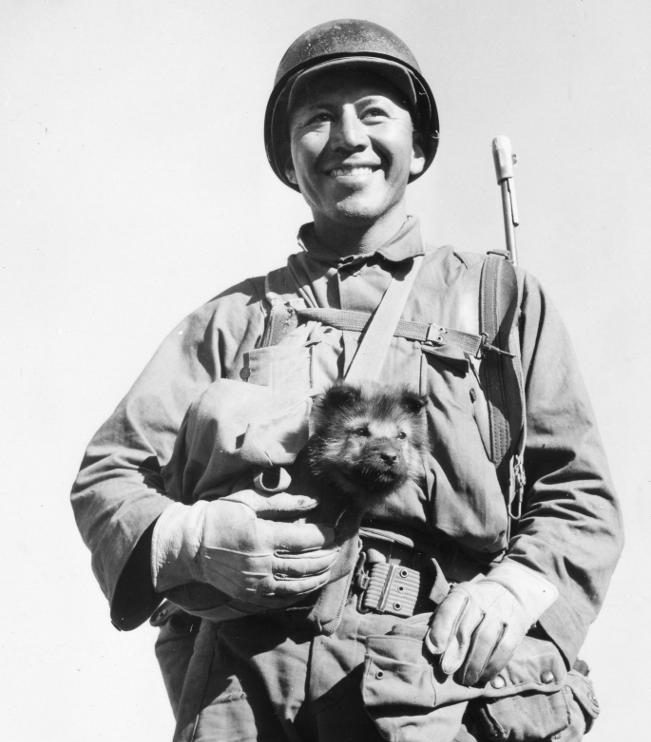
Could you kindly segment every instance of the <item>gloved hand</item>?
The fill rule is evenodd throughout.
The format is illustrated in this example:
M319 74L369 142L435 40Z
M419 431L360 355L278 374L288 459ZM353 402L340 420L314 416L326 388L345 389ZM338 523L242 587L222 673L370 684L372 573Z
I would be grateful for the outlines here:
M440 657L439 661L442 672L448 675L456 674L457 682L467 686L486 683L503 669L530 628L558 596L558 589L538 572L513 562L503 562L492 569L488 574L454 586L435 612L424 642L431 653Z
M152 539L152 573L155 590L161 592L192 582L208 583L228 596L259 610L283 607L294 603L306 594L318 589L328 582L329 571L337 556L333 529L312 523L289 522L290 517L295 520L318 504L314 498L282 493L266 497L252 490L244 490L213 501L202 500L191 505L174 503L161 514L154 528Z

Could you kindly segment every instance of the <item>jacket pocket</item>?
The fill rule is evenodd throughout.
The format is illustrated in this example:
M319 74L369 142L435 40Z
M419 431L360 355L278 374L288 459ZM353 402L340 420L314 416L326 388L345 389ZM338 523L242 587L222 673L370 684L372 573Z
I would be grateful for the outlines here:
M439 742L452 742L461 725L461 721L467 704L462 702L437 708L437 696L432 666L423 654L423 637L390 634L382 636L372 636L367 639L367 652L362 683L362 695L366 711L383 738L392 742L428 742L433 739Z
M397 706L416 714L432 711L436 704L436 695L432 667L423 656L423 639L406 636L386 635L369 637L367 641L367 651L364 675L362 683L363 698L367 708L380 711L388 706Z
M507 666L487 685L469 687L458 684L453 677L441 675L437 669L437 663L423 650L423 640L431 614L419 614L395 624L390 633L368 637L362 693L367 712L385 738L391 740L438 740L453 739L463 717L480 739L498 742L538 742L570 728L577 729L580 736L567 738L567 742L579 739L585 726L574 698L571 676L567 672L560 652L552 642L529 636L525 637ZM585 683L577 682L578 693L587 693Z
M269 387L278 390L290 385L300 393L308 394L310 384L310 348L306 345L278 344L280 345L261 347L244 353L244 364L240 375L243 380L251 384Z
M462 355L451 357L424 348L422 361L421 388L433 402L429 405L431 448L429 467L436 481L436 491L432 501L432 517L435 526L471 550L482 553L495 554L506 548L508 521L505 500L497 476L495 467L489 456L490 440L486 401L469 360Z
M310 321L297 327L284 337L277 345L265 346L250 350L243 355L243 367L240 373L241 379L249 383L268 387L278 394L286 394L290 388L294 396L312 394L325 390L339 375L339 359L342 348L342 332L316 322Z
M481 739L488 739L495 742L537 742L548 739L568 728L571 721L569 701L567 688L563 688L550 694L530 692L491 701L480 705L477 715L477 730Z
M570 679L559 651L553 642L526 636L513 658L506 668L487 685L484 697L473 704L471 723L480 738L498 742L536 742L564 733L563 739L569 742L581 738L585 725L582 719L577 723L579 716L570 686Z

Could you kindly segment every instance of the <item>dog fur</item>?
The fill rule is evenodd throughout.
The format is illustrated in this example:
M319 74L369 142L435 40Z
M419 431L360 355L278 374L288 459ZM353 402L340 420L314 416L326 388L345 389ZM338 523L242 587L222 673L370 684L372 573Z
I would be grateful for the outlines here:
M410 479L417 479L423 472L423 454L428 444L427 429L424 411L428 399L404 387L369 385L363 387L340 383L330 388L316 403L314 418L314 433L309 440L307 452L309 468L313 476L332 485L362 510L367 508L375 501L398 489Z

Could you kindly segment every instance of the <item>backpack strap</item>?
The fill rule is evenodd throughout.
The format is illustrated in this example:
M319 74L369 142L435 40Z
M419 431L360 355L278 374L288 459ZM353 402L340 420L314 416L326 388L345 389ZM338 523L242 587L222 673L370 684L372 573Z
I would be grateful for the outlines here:
M444 327L435 323L427 323L401 319L394 329L393 336L420 342L424 344L434 346L453 345L459 348L463 353L478 357L482 348L486 346L485 339L480 335L464 332ZM368 323L370 315L366 312L326 308L297 308L296 313L302 320L315 320L337 329L358 332L362 332Z
M272 346L278 344L283 337L298 326L299 319L295 310L306 306L306 299L300 295L289 300L275 290L274 279L277 275L278 271L272 271L265 276L265 298L269 306L268 314L260 347Z
M519 310L517 278L514 267L503 253L488 253L483 264L480 279L479 303L480 331L487 343L501 352L484 354L480 375L488 404L490 428L491 459L496 467L498 478L507 498L507 507L510 520L516 520L521 516L522 498L525 484L523 458L526 430L523 375L519 342L518 320Z
M317 308L318 304L310 286L309 272L306 267L304 252L290 255L285 269L277 269L270 272L265 276L265 299L269 309L264 331L260 347L264 347L278 344L282 338L298 326L300 320L295 311L308 307Z

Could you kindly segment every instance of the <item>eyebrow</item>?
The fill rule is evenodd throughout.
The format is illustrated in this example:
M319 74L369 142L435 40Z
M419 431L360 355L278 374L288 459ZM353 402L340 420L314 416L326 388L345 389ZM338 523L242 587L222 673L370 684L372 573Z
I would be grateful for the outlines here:
M336 106L340 104L329 99L328 94L311 99L305 100L299 103L294 103L293 110L310 107L329 106ZM395 104L397 102L387 96L380 93L374 93L370 94L364 95L357 99L343 102L357 104L374 101L375 100L381 98Z

